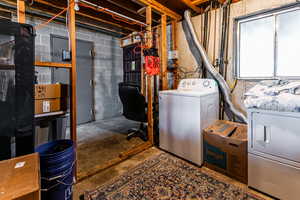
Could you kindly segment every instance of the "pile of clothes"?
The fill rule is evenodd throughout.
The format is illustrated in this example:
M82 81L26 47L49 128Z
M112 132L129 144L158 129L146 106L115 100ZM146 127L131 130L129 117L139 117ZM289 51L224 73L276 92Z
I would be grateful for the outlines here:
M249 91L245 93L245 98L244 103L247 109L253 108L258 109L277 111L284 112L300 112L300 81L276 80L271 80L269 81L262 81L249 90Z

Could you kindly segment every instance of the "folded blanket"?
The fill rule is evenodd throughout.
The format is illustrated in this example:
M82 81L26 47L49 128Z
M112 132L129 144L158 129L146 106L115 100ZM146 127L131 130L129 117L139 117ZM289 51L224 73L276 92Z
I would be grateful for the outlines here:
M256 85L244 94L245 98L244 103L246 108L255 108L259 109L286 112L300 112L300 81L277 80L273 81L262 81Z

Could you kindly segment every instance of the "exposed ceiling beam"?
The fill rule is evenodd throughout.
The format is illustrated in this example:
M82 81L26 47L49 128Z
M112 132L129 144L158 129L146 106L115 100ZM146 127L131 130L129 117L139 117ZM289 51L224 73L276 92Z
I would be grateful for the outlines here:
M144 7L140 8L137 12L137 14L138 14L145 17L146 19L146 8L148 7ZM154 18L152 15L152 21L158 24L160 23L160 21L155 19ZM159 12L158 14L160 14Z
M193 3L191 0L179 0L182 2L187 5L187 6L193 10L198 13L201 13L202 11L202 9L198 7L194 4Z
M112 29L112 27L104 27L102 22L100 25L95 23L87 23L86 18L85 20L77 19L76 24L80 27L98 31L102 32L106 34L112 34L116 36L116 37L120 37L122 35L126 35L130 33L132 31L126 30ZM53 13L46 11L34 8L28 8L30 9L26 9L26 14L28 15L37 17L41 19L50 18L53 16ZM5 0L1 0L4 2L0 2L0 13L2 10L11 13L9 14L14 13L17 8L16 7L16 3L10 2ZM54 20L59 23L65 24L65 16L59 16ZM11 16L10 17L4 18L11 20Z
M143 19L138 19L141 21L145 21L146 19L145 12L138 12L142 9L145 9L145 7L142 7L141 9L140 5L137 4L131 1L123 1L109 0L105 0L105 1L110 3L114 5L127 10L127 11L132 13L138 16L143 17ZM152 22L158 23L159 19L160 19L160 13L157 12L159 15L154 15L152 19L154 21ZM101 2L102 4L103 0ZM118 12L120 11L118 10L117 10ZM108 7L110 7L109 5Z
M231 3L235 3L240 1L242 0L232 0ZM221 3L224 3L228 0L217 0Z
M192 4L196 6L197 5L199 5L206 2L211 1L209 0L193 0L192 3Z
M154 0L132 0L138 3L139 2L145 5L150 6L154 9L169 16L170 17L177 20L181 20L182 18L180 14L179 16L179 14L164 6L158 2Z
M80 16L89 18L99 22L109 24L116 27L124 29L131 31L136 31L138 30L127 26L116 23L111 20L106 20L99 17L95 17L88 14L84 13L80 11L75 13ZM36 3L44 4L45 5L50 6L57 9L61 9L63 8L47 1L43 0L35 0Z
M141 9L140 8L140 6L130 1L125 1L127 2L123 1L109 0L105 0L108 2L110 2L110 3L123 8L135 14L137 14L137 10Z
M107 10L109 10L133 19L136 20L140 21L144 21L145 20L143 16L137 15L136 11L134 14L133 12L128 10L128 5L126 6L122 5L124 4L118 5L116 3L112 3L106 0L96 1L86 0L88 1L82 0L83 3L91 6L92 5L105 8ZM78 1L81 2L81 0Z
M212 0L192 0L192 4L195 5L199 5L210 1ZM235 3L240 1L242 0L232 0L231 4L232 3ZM217 0L221 3L222 3L226 2L226 0Z
M79 0L80 4L79 5L84 7L88 7L90 11L91 10L95 11L99 17L99 15L100 11L102 15L109 15L116 21L126 23L129 25L133 25L146 26L146 24L145 23L131 17L127 16L123 14L110 9L106 7L101 6L97 4L95 4L89 1L83 0ZM135 16L137 16L136 14Z

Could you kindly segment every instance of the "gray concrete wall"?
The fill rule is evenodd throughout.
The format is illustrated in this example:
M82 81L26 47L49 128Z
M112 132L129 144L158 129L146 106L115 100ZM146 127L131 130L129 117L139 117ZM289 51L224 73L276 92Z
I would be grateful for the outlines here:
M121 115L122 110L122 106L118 96L118 83L123 80L123 52L119 45L119 40L115 37L98 32L78 27L76 31L77 35L77 39L93 42L96 55L94 59L94 84L95 82L94 97L95 119L99 120ZM51 23L47 26L37 30L35 42L36 42L36 61L51 61L50 36L52 34L67 37L68 34L65 25L60 23ZM37 68L39 83L51 83L51 68ZM34 26L45 21L41 19L27 16L27 23L31 24ZM14 20L16 20L16 16L13 16Z

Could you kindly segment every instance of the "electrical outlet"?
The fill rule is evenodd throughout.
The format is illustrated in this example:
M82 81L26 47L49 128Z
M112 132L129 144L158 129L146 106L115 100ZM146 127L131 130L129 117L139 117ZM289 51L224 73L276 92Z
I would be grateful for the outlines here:
M71 61L71 51L65 50L63 50L62 53L62 61Z

